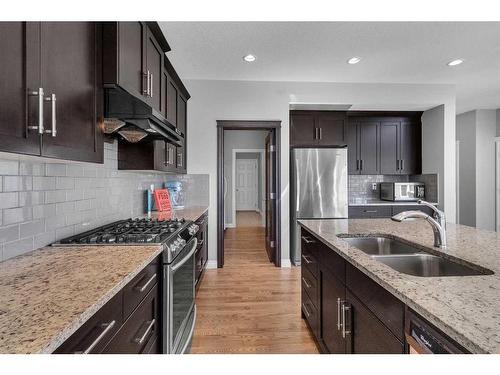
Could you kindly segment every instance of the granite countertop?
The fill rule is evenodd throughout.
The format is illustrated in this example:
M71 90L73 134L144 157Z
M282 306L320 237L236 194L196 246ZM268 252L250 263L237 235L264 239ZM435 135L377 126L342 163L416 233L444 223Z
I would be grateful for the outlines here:
M170 213L166 213L157 211L153 211L150 215L145 214L140 217L150 217L154 219L159 219L168 220L166 219L185 218L183 219L194 221L204 214L204 213L208 211L208 206L192 206L179 209L175 209Z
M68 338L156 257L162 252L162 246L156 244L144 246L70 246L46 247L0 263L0 353L51 353ZM176 210L166 218L183 218L194 221L209 209L205 205ZM162 214L155 212L150 217L157 218Z
M416 205L414 206L419 206L419 204L415 201L385 201L377 199L367 199L365 200L355 201L351 201L349 202L349 206L395 206L393 205L411 206ZM436 206L439 204L435 202L434 202L428 202Z
M156 257L161 253L162 248L159 244L148 246L127 246L47 247L0 263L0 353L51 353L68 338Z
M473 353L500 353L500 236L495 232L486 231L462 225L447 223L448 247L444 250L433 248L433 233L429 224L422 220L408 221L399 223L386 219L331 219L329 220L299 220L300 224L318 237L327 245L407 305ZM400 273L380 262L373 259L367 254L337 237L338 234L361 235L384 234L411 242L448 257L462 260L494 271L494 275L455 277L418 277Z

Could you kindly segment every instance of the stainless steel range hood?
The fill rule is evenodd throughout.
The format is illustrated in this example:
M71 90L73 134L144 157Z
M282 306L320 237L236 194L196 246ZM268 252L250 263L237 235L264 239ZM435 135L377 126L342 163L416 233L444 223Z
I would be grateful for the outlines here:
M161 139L178 146L182 146L183 134L178 131L173 125L169 123L163 115L144 102L120 88L115 88L105 89L105 118L115 122L117 119L125 122L127 127L135 127L145 132L149 138L157 139Z

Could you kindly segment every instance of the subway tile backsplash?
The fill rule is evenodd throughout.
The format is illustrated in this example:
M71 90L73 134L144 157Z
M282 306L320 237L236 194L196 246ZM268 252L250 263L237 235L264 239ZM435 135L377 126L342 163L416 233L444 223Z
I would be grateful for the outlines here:
M426 200L433 202L438 202L438 181L437 174L425 174L421 175L349 175L349 203L360 203L366 201L380 200L380 188L379 184L382 182L424 182L426 185ZM377 183L377 187L376 191L372 191L372 184Z
M104 164L100 164L54 161L33 157L17 157L16 155L0 154L0 261L40 248L58 240L114 221L139 215L145 212L145 190L152 184L159 188L168 180L181 180L186 191L186 205L208 204L208 175L167 175L163 173L118 171L117 166L117 143L104 143Z

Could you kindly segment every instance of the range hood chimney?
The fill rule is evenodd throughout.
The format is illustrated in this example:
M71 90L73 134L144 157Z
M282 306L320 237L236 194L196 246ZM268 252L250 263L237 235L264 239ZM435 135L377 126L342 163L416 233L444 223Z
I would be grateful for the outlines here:
M169 123L163 115L139 99L120 88L105 89L105 128L109 129L112 134L120 134L123 138L132 143L137 142L146 137L157 139L161 139L178 146L182 146L183 134L178 131L173 125Z

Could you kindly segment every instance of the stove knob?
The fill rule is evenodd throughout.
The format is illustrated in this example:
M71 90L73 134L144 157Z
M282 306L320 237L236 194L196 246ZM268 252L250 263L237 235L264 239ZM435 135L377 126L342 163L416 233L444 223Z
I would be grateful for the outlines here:
M180 239L179 242L180 247L184 247L186 244L186 240L182 239Z
M194 224L190 225L190 226L188 230L190 235L194 235L198 232L199 228L199 226L195 224Z

